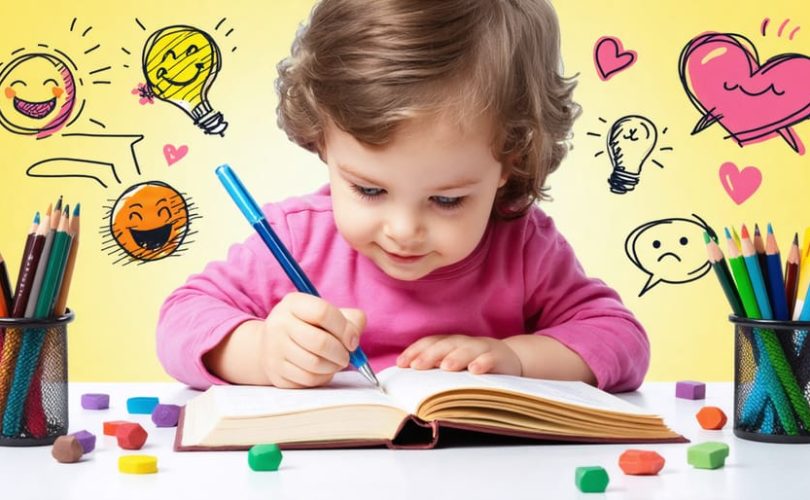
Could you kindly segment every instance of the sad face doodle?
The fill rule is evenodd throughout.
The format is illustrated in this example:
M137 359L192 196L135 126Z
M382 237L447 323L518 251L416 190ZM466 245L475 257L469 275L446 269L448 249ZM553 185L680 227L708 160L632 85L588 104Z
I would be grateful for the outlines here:
M169 185L158 181L151 181L132 186L119 197L110 214L110 233L117 244L126 255L134 259L144 261L154 261L172 255L182 243L188 232L190 218L188 205L182 195Z
M75 104L75 84L73 75L67 65L57 57L49 54L36 53L21 56L10 62L0 75L0 124L13 133L49 135L62 128L70 117Z
M714 237L715 233L702 219L693 214L694 219L679 218L656 220L637 227L625 240L625 252L632 263L650 277L639 294L640 297L660 282L674 284L687 283L698 279L707 273L710 269L703 238L703 232L707 232Z

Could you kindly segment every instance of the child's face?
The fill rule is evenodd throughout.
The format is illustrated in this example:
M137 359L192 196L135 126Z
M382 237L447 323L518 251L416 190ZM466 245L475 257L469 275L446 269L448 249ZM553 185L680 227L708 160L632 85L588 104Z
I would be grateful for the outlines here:
M388 144L380 147L370 147L359 142L350 135L331 124L326 129L324 154L329 170L335 220L341 234L353 248L370 259L389 276L403 280L416 280L439 268L458 262L470 254L479 242L487 226L497 189L507 181L501 165L492 155L489 122L483 118L462 130L445 120L434 118L416 118L403 125Z

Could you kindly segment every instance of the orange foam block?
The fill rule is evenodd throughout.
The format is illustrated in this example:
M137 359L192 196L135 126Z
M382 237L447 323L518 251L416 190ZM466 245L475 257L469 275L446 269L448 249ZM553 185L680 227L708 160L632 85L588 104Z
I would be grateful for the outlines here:
M107 421L103 423L103 434L110 436L116 436L118 428L122 425L131 422L120 420L114 421Z
M723 428L727 421L727 416L720 408L713 406L705 406L700 409L696 415L697 420L703 429L710 430L719 430Z
M665 459L655 451L632 449L627 449L619 458L619 465L625 474L630 475L656 475L663 467L665 463Z

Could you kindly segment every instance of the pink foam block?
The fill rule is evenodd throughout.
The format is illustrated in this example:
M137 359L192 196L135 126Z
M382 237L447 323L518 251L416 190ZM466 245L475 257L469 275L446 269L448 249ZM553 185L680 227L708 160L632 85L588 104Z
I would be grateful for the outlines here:
M679 381L676 385L676 398L695 400L705 399L705 384L697 381Z

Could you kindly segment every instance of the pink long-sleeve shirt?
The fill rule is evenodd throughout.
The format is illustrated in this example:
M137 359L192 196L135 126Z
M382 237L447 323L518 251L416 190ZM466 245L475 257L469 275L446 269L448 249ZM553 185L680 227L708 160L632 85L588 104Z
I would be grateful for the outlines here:
M315 193L262 207L270 223L324 299L336 306L363 309L368 319L360 344L375 371L394 365L398 355L408 346L425 335L461 334L502 339L518 334L531 333L552 337L580 355L592 370L600 388L614 392L632 390L640 386L649 364L649 344L643 327L623 305L617 293L599 280L587 277L568 243L555 227L551 218L534 206L525 217L510 221L492 220L475 250L460 262L441 268L416 281L403 281L388 276L371 261L350 247L339 233L334 221L329 187L325 186ZM224 382L208 371L201 358L244 321L265 318L284 295L296 289L259 237L253 234L245 243L232 245L225 261L212 262L169 296L162 307L157 330L157 353L168 374L197 389Z

